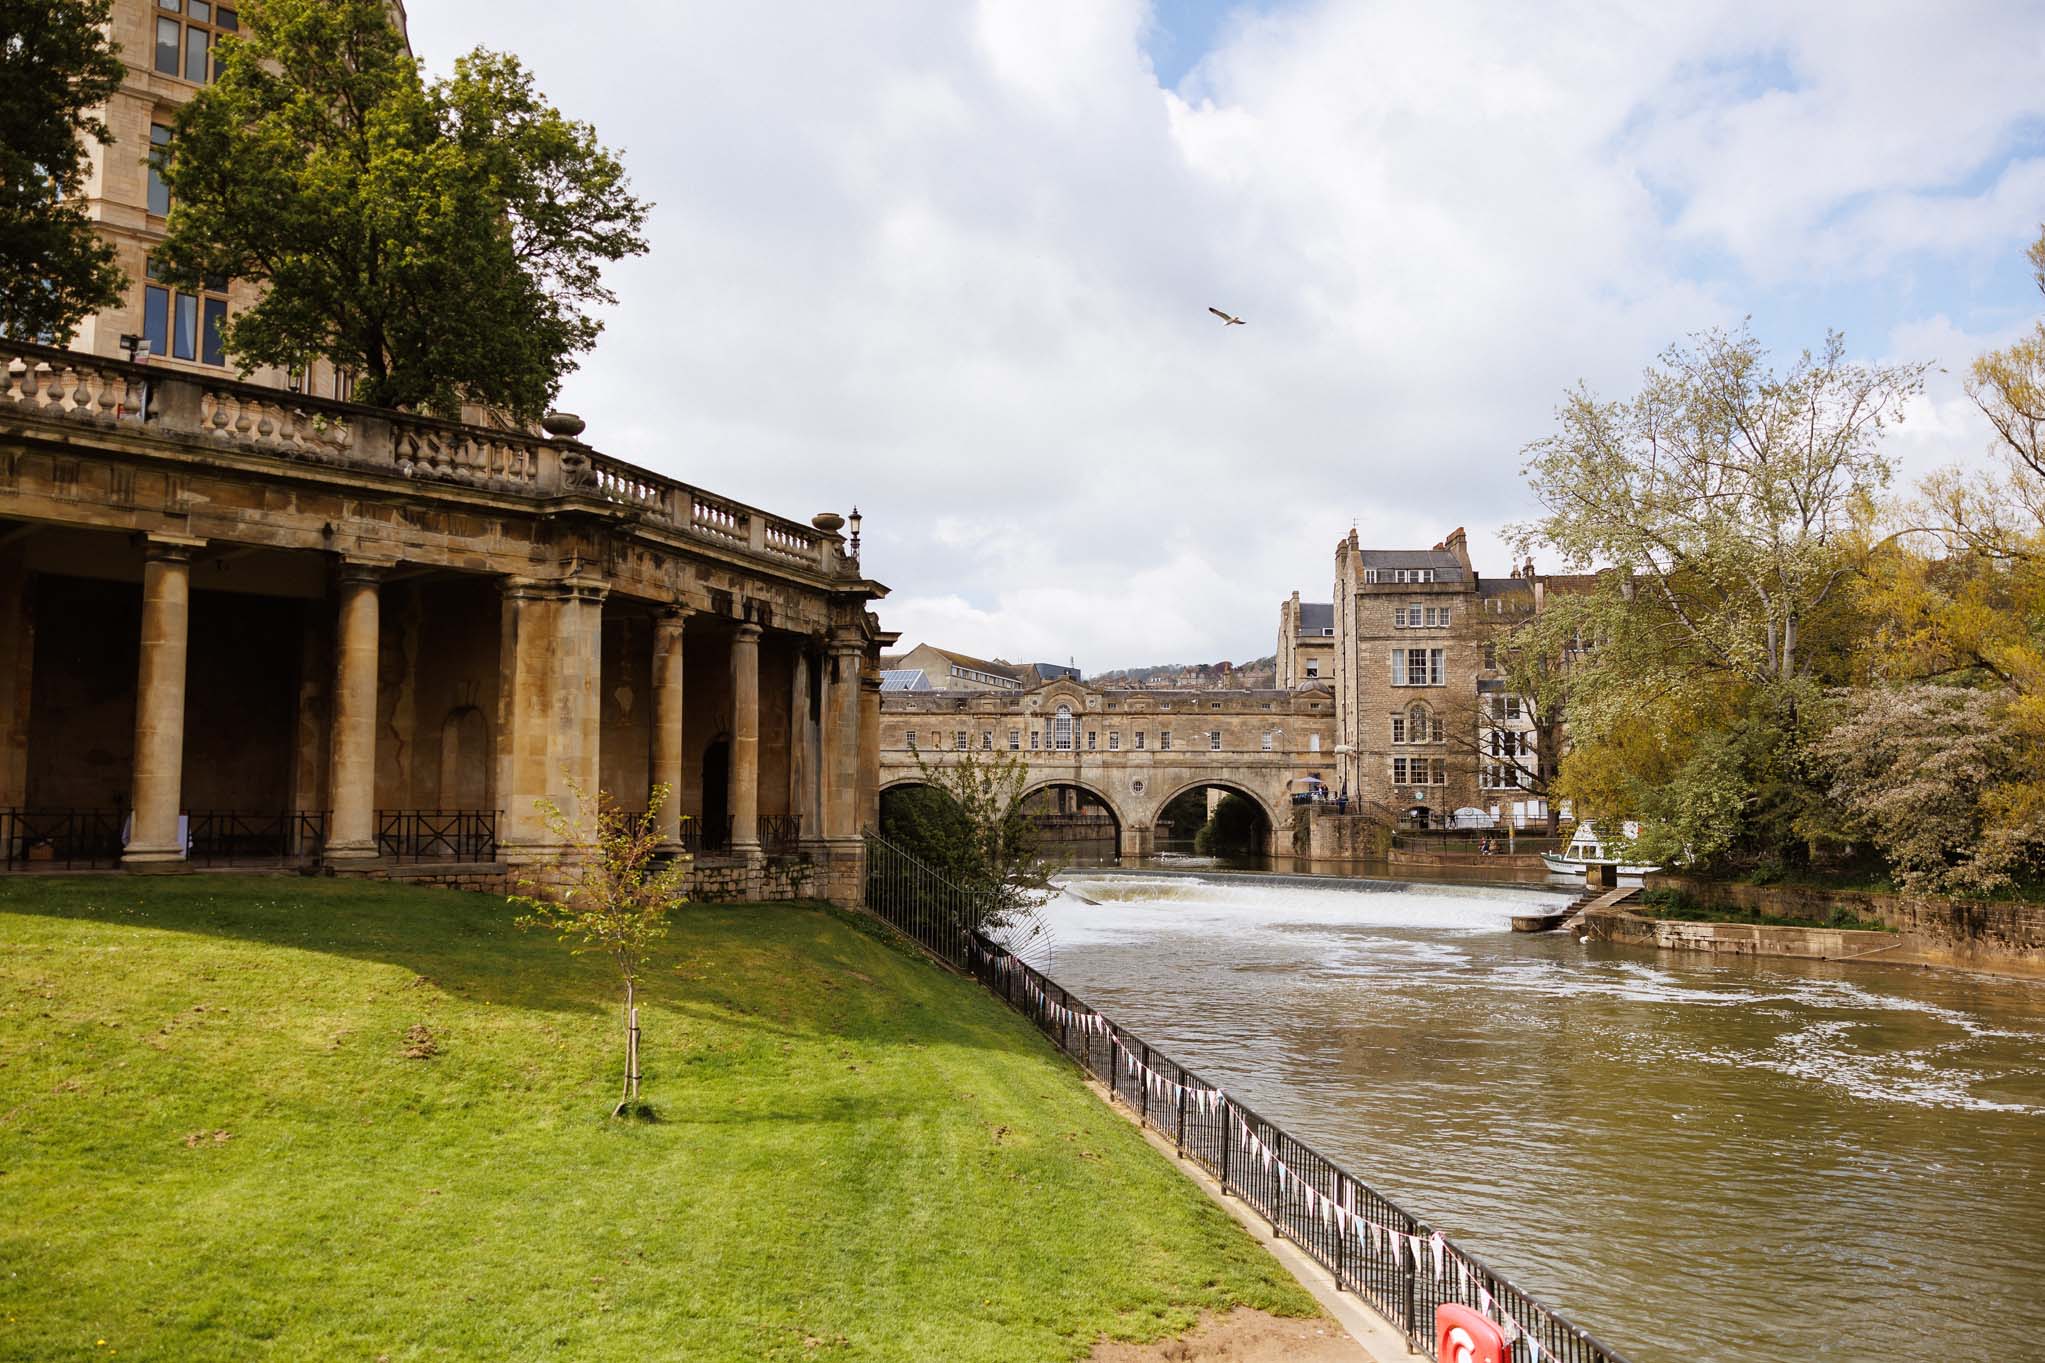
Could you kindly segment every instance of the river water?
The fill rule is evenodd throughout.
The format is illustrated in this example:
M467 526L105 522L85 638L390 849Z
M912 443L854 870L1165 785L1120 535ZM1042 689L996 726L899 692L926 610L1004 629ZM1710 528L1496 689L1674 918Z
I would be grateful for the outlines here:
M2045 985L1934 971L1814 962L1730 962L1509 932L1510 913L1567 898L1535 887L1361 886L1071 871L1063 895L1046 908L1047 939L1025 953L1056 979L1420 1214L1639 1363L1866 1357L1897 1363L2045 1357Z

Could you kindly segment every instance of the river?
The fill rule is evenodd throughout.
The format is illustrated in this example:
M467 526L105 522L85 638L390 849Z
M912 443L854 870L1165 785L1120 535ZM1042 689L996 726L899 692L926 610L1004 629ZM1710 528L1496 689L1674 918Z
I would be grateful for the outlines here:
M1944 1363L1965 1357L2045 1361L2045 985L1947 972L1815 962L1732 962L1509 932L1510 912L1566 898L1534 887L1328 884L1071 871L1063 894L1044 910L1048 938L1025 954L1063 984L1326 1152L1640 1363L1870 1357L1890 1363Z

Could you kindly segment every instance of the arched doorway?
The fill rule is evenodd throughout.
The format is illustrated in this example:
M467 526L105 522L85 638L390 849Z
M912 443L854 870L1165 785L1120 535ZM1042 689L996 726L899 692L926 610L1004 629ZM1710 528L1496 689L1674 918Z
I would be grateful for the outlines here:
M719 737L705 749L701 765L702 792L700 805L701 819L698 850L723 850L727 846L730 820L729 786L730 746L728 739Z

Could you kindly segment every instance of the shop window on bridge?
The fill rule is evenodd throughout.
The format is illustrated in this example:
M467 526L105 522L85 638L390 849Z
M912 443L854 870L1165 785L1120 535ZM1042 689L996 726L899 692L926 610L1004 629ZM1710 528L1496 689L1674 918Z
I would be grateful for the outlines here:
M1020 730L1012 727L1008 733L1008 747L1010 751L1020 751Z
M1072 750L1074 743L1074 723L1072 711L1069 706L1061 704L1057 709L1054 726L1055 746L1057 750Z
M1210 751L1218 751L1221 749L1221 732L1217 730L1211 730L1208 734Z
M993 734L991 730L983 730L981 733L981 740L980 747L982 751L991 751L993 747Z
M917 733L912 729L905 732L907 749L911 751L917 751Z
M1029 734L1029 744L1030 750L1035 751L1039 750L1040 746L1040 731L1033 728Z
M965 751L968 746L968 736L967 731L954 731L954 741L953 746L955 751Z
M1136 731L1134 737L1134 747L1139 750L1146 748L1146 735L1145 731Z
M1159 746L1160 750L1170 751L1172 747L1172 736L1170 731L1160 731L1159 738Z
M1275 734L1271 731L1264 731L1261 737L1261 750L1267 752L1273 751L1275 746Z
M1086 736L1086 746L1088 751L1093 751L1097 750L1097 731L1089 730Z
M1113 751L1118 751L1120 746L1120 736L1119 731L1110 731L1108 737L1108 750Z

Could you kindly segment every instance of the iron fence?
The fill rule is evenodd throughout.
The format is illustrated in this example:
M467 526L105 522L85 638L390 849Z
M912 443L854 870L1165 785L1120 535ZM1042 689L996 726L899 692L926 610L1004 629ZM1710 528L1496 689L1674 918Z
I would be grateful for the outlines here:
M0 809L0 863L7 870L60 869L88 869L118 866L122 851L122 810L12 807Z
M188 815L187 857L192 863L206 866L227 865L296 864L315 858L323 850L328 816L322 811L281 811L270 813L239 811L194 811Z
M799 848L801 833L801 819L799 815L760 816L758 823L760 844L764 850L777 853L792 853Z
M496 860L499 811L475 810L418 810L410 811L376 811L378 854L400 861L444 860L462 862L487 862Z
M1149 1127L1170 1139L1181 1156L1194 1162L1331 1273L1340 1290L1356 1292L1427 1357L1437 1358L1433 1326L1436 1307L1452 1302L1485 1313L1507 1334L1511 1358L1529 1363L1628 1363L1623 1355L1549 1307L1340 1165L1118 1024L994 941L968 928L979 916L968 894L878 835L867 834L867 909L1003 997Z
M679 822L678 841L683 850L691 854L699 854L722 851L729 848L733 821L730 817L717 821L707 821L696 816L682 815Z

